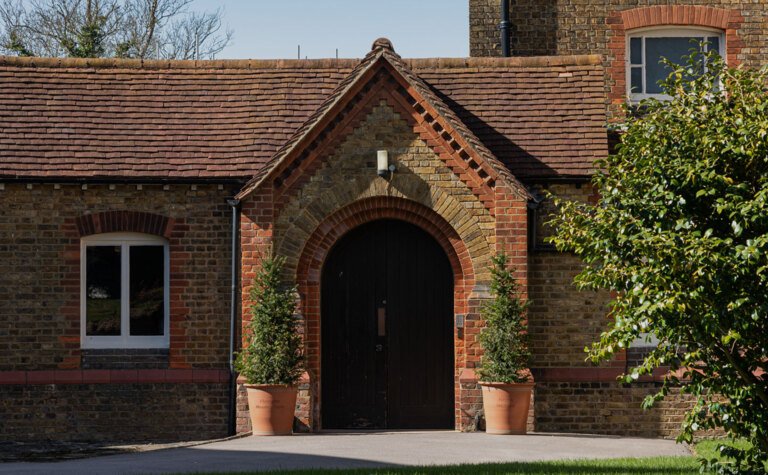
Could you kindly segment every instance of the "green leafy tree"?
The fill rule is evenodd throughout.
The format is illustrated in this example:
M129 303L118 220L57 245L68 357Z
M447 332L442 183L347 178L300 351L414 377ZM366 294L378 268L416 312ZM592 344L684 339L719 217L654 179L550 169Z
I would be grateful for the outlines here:
M32 52L27 49L26 48L18 33L14 31L8 32L8 38L5 44L6 49L11 53L22 57L26 57L33 56Z
M702 67L702 56L693 53L688 66L668 66L674 69L663 85L671 100L642 102L640 115L628 118L619 152L600 162L593 182L601 198L595 206L556 199L555 235L553 241L559 250L575 252L586 264L575 282L582 288L615 290L611 304L612 324L587 351L594 362L607 360L638 338L656 337L658 342L639 367L633 368L624 377L627 383L661 366L673 369L659 392L644 401L647 408L676 388L695 397L695 407L687 414L678 440L691 442L695 431L722 428L732 437L750 441L747 447L724 449L736 462L717 466L721 472L764 473L768 452L768 208L768 70L729 69L715 53L704 57L708 69L696 78L691 74Z
M262 261L262 267L255 279L255 284L251 292L252 305L252 316L247 328L246 343L242 351L237 355L236 366L237 371L244 376L250 384L278 384L293 385L297 383L303 371L302 339L298 332L299 322L294 316L296 304L295 296L296 286L284 287L281 276L285 258L279 257Z
M105 35L104 37L102 26L104 22L103 18L98 18L83 24L73 39L66 39L62 40L62 45L65 49L69 57L89 58L100 57L104 55L105 49L104 43Z
M520 383L530 380L528 371L530 356L527 333L526 318L526 310L529 303L520 299L518 286L512 270L508 268L508 257L503 253L492 257L491 299L483 306L482 315L487 324L480 334L480 342L484 351L479 372L482 381L508 383Z

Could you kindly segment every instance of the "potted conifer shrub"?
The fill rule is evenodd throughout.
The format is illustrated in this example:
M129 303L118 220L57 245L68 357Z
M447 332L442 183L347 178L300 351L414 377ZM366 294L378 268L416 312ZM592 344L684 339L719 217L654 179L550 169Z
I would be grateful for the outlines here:
M508 257L502 253L492 257L492 267L491 298L483 307L482 314L486 323L480 334L480 342L484 352L479 369L480 383L482 390L487 434L526 434L527 418L533 388L529 368L530 353L527 338L526 311L529 303L520 298L518 285L508 264Z
M284 285L281 278L284 258L263 259L261 269L257 274L251 294L253 304L251 320L248 324L245 344L236 361L236 369L246 380L250 416L254 435L290 435L292 431L297 395L297 383L303 371L303 361L302 342L298 330L299 321L294 317L296 302L295 298L296 286Z

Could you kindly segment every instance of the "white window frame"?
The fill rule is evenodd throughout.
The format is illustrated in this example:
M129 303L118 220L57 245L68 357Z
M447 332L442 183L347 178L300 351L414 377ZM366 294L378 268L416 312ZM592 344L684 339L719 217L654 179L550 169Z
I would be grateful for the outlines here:
M169 276L169 254L168 241L160 236L138 233L104 233L85 237L81 239L80 269L80 277L81 349L130 349L169 348L170 339L169 322L170 309ZM121 246L121 336L86 336L86 294L87 246ZM164 323L162 336L130 336L129 328L130 318L130 304L129 300L130 292L130 259L129 248L133 245L162 245L164 250Z
M641 67L642 74L643 91L647 90L646 79L646 71L645 38L672 37L696 37L700 36L704 39L715 36L719 37L720 54L724 59L726 48L726 38L723 30L708 27L664 25L632 30L626 33L625 70L625 78L627 95L632 103L637 103L644 99L653 98L664 100L672 99L669 95L657 93L638 93L632 92L631 73L633 67ZM631 64L631 38L642 38L641 58L642 64Z

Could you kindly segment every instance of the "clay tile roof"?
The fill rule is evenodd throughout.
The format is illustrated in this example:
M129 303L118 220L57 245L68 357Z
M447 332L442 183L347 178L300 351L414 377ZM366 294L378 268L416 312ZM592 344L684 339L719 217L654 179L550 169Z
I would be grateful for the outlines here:
M417 75L413 73L404 61L390 49L384 52L384 56L419 93L423 97L428 101L453 128L481 157L484 161L492 167L494 171L505 178L510 183L519 183L506 166L497 159L494 155L458 117L452 109L448 107L440 97Z
M360 62L356 66L344 80L331 92L326 99L276 152L264 166L259 169L237 196L243 197L250 193L263 183L267 177L300 143L312 129L339 101L364 73L370 69L381 55L380 43L382 39L374 41L374 49Z
M102 59L97 60L0 57L0 178L55 179L237 180L244 182L254 176L330 100L334 91L342 91L356 69L365 68L370 60L285 60L149 61ZM393 54L387 58L490 164L497 158L518 178L588 176L594 160L607 154L604 83L599 56L537 58L401 59Z
M520 179L552 177L585 177L592 174L594 160L607 156L606 99L601 59L598 55L581 56L405 60L411 68L453 111L461 122L497 157Z

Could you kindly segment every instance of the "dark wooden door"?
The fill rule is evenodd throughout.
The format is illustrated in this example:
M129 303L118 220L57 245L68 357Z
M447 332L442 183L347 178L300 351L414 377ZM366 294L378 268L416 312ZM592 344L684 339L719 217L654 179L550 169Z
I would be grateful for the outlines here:
M341 238L327 258L322 275L322 399L321 406L323 429L419 429L454 428L453 291L452 270L444 251L431 236L416 226L396 220L382 220L360 226Z

